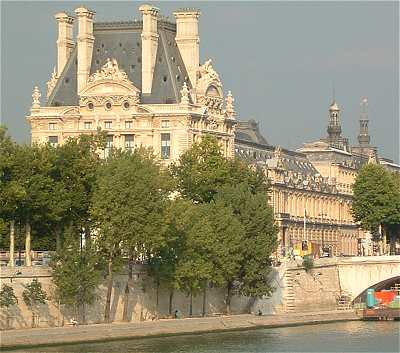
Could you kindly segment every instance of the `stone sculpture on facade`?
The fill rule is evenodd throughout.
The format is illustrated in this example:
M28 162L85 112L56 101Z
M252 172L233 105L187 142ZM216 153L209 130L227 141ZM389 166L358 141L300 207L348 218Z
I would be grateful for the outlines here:
M41 94L39 90L38 86L35 86L32 95L32 104L31 109L40 109L40 102Z
M119 67L116 59L114 57L113 59L107 58L106 62L102 67L100 70L98 70L89 77L88 82L89 83L96 82L96 81L108 79L109 80L117 80L124 81L128 80L128 77L126 73L122 70Z
M187 86L186 82L185 82L180 92L181 96L181 103L184 104L189 104L189 90Z
M57 82L57 75L56 68L54 67L51 78L47 83L47 99L50 96Z
M234 101L235 101L233 96L232 95L231 91L228 91L228 93L226 99L226 115L231 118L234 118L235 113L234 106Z

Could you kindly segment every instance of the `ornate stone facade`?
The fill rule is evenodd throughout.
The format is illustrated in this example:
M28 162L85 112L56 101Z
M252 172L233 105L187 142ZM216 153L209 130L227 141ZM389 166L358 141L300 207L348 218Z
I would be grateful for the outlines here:
M47 104L41 104L39 88L34 89L31 113L27 118L31 124L32 143L43 143L62 144L69 138L84 134L92 134L99 128L107 132L107 153L111 147L132 149L138 146L152 147L157 155L167 163L174 160L195 141L199 141L206 132L218 137L225 156L232 157L234 153L234 139L235 123L232 93L226 95L226 107L220 78L209 59L203 65L199 65L198 40L187 40L190 33L198 37L198 21L200 12L188 9L179 10L175 13L177 24L162 19L158 14L159 10L151 5L144 5L139 8L143 15L142 21L107 23L94 23L95 13L84 7L77 8L75 12L78 19L78 31L76 40L72 37L74 18L63 12L56 15L59 31L57 44L58 56L58 71L54 71L48 84Z
M270 202L273 207L277 224L279 228L279 239L278 256L285 254L296 244L305 240L318 244L333 255L358 255L358 239L363 235L353 221L350 210L351 202L351 195L342 192L338 189L335 179L322 176L314 166L307 158L305 154L269 145L259 132L257 124L239 122L237 128L237 134L235 142L235 152L250 163L255 164L264 169L267 176L271 183L271 189ZM255 142L257 135L259 141Z

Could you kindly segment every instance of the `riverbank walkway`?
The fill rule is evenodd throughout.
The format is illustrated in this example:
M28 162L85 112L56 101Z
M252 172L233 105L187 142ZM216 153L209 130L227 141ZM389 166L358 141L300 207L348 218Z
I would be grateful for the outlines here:
M164 319L155 321L103 324L83 325L76 327L69 326L50 328L17 329L0 332L0 348L5 349L38 346L55 345L90 342L163 336L239 330L309 324L355 320L360 319L352 309L347 311L331 311L259 316L249 315L239 315L196 318L174 319Z

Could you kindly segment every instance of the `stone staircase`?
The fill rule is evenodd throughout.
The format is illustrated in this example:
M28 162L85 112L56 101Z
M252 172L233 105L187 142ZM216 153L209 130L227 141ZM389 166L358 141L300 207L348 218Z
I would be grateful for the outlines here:
M286 270L284 276L283 283L284 281L284 291L283 295L284 307L284 311L287 313L291 313L295 312L295 296L293 286L293 279L294 273L295 272Z
M337 309L340 310L347 310L351 309L351 296L350 294L346 292L342 292L338 297L337 302Z

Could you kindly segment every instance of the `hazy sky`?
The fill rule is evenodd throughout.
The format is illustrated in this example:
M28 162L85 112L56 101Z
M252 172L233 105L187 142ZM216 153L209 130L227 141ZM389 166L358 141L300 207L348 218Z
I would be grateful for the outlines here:
M399 2L319 2L151 2L161 9L163 15L173 18L172 11L181 7L196 7L202 11L200 22L200 42L201 62L212 57L214 66L222 78L224 91L232 90L240 120L252 118L260 122L261 131L270 143L290 148L300 147L303 142L315 140L326 135L328 108L332 98L332 87L335 87L337 101L342 109L342 125L343 135L350 138L351 143L356 143L361 98L368 96L371 142L380 148L381 155L398 160L399 150L399 35ZM56 63L57 24L53 16L57 11L66 10L71 12L82 3L96 12L96 20L103 21L140 19L138 8L142 2L127 1L123 2L100 2L79 0L79 2L33 2L1 2L1 119L9 128L10 133L19 141L29 141L29 130L25 117L29 111L33 86L38 83L45 103L46 84Z

